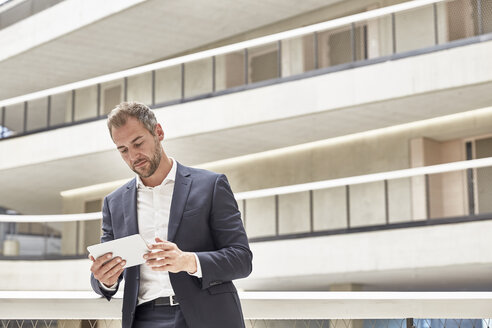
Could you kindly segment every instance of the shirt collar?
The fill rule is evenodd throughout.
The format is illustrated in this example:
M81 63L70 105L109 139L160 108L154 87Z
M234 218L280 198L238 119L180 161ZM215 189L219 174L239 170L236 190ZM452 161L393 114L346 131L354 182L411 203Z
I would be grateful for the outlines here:
M141 180L139 175L136 175L136 185L137 189L154 189L154 188L158 189L169 182L171 181L175 182L176 176L177 167L175 159L171 157L168 157L172 160L172 165L170 170L168 174L162 182L161 184L155 187L149 187L145 186L143 182Z

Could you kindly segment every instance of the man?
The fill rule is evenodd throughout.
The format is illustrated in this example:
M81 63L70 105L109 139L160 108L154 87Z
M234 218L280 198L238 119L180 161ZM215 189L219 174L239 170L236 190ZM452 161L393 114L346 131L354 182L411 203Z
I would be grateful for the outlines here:
M211 172L183 166L167 156L161 144L165 133L148 106L132 102L124 102L117 106L108 116L107 122L110 134L123 159L136 174L135 178L105 197L103 205L102 238L103 242L139 233L149 245L149 253L145 254L146 264L123 269L126 260L106 254L96 259L90 257L93 262L91 269L91 284L95 292L110 300L117 290L122 279L125 278L122 324L123 328L171 327L182 328L226 328L245 327L238 295L232 280L248 276L252 269L252 255L235 199L225 176Z

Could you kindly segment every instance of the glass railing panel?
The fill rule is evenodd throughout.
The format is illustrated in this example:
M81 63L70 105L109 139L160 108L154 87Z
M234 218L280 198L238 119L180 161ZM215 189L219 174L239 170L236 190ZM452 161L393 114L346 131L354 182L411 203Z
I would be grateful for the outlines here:
M492 1L488 0L482 0L481 3L481 27L482 31L481 32L485 34L488 33L492 33Z
M0 29L10 26L23 19L30 16L32 11L31 8L32 4L31 1L24 1L9 9L5 11L0 14Z
M435 7L435 27L437 30L436 35L437 33L437 44L443 44L449 42L447 7L447 2L441 2L434 5Z
M432 193L436 187L431 183L435 182L429 178L429 192L431 193L430 204L432 207L432 201L441 201L441 208L440 213L436 213L430 217L433 218L446 217L452 217L465 216L470 214L467 204L468 192L466 184L466 171L458 171L432 175L430 175L430 178L439 179L437 184L440 184L440 189L436 191L441 194L441 197L435 197ZM492 213L492 211L488 211L487 213Z
M246 212L245 210L246 231L249 238L276 236L276 213L275 196L270 197L256 198L246 200L245 204Z
M447 41L452 41L472 37L478 35L477 12L477 0L457 0L453 1L445 2L446 6L447 28Z
M128 77L128 82L127 99L129 101L137 101L144 104L148 105L152 105L152 72L148 72L134 76Z
M101 115L106 115L120 103L124 100L124 92L125 92L124 88L125 82L124 84L124 79L118 79L110 82L102 83L100 87L101 91L100 100L101 101L100 106Z
M39 99L33 100L28 102L27 118L27 122L26 131L31 131L40 129L44 129L48 127L48 98L47 97Z
M318 58L319 68L324 68L338 65L348 63L353 61L353 44L351 34L351 25L339 28L320 32L317 35L318 47ZM361 33L359 28L357 33Z
M313 231L320 231L342 229L348 228L347 213L347 197L346 187L335 187L337 188L322 189L313 191Z
M4 130L4 135L12 136L24 133L24 105L22 102L21 104L17 104L5 107L4 119L4 123L3 125L6 129L6 133Z
M385 17L362 21L355 24L354 35L355 39L356 53L355 59L360 60L371 59L389 55L392 53L391 24L391 19L385 16Z
M158 104L164 103L181 99L182 97L182 82L181 65L176 65L178 66L174 66L156 70L155 75L155 102Z
M89 220L87 221L53 222L42 223L40 222L0 222L0 255L7 257L35 257L58 256L86 256L87 252L86 247L100 242L101 230L101 220Z
M381 225L386 223L385 198L385 191L384 180L375 182L352 185L350 187L349 211L350 227L358 227L376 225Z
M63 222L62 225L61 251L61 255L70 256L77 255L80 248L78 234L79 236L79 229L80 225L79 222Z
M22 1L17 4L11 8L4 11L0 13L0 30L23 20L35 14L51 7L65 0L29 0L27 1ZM6 4L5 0L1 1Z
M72 92L63 92L65 93L58 94L51 96L50 111L50 118L49 122L50 126L56 126L62 124L68 123L72 121Z
M472 191L476 193L475 202L476 202L475 206L477 214L488 213L492 213L492 167L484 167L482 168L478 168L474 170L469 170L469 175L474 177L476 184L476 188ZM492 137L487 137L476 140L473 149L475 158L480 159L486 158L492 156Z
M212 58L208 58L200 60L194 61L184 64L184 97L187 98L194 97L196 96L213 92L213 62Z
M215 91L219 91L228 89L243 85L245 84L245 51L237 51L222 55L216 56L215 73Z
M74 121L79 121L97 117L98 95L97 85L92 86L75 90L74 115Z
M250 48L248 50L248 83L253 83L273 79L280 77L279 66L279 55L278 42L267 44L267 45Z
M432 46L436 44L434 18L434 11L432 6L428 6L426 7L410 10L400 13L395 13L395 34L394 38L396 43L396 52L403 52Z
M314 69L316 65L315 46L315 37L313 33L305 36L283 40L281 42L281 61L282 77L286 77L301 74Z
M376 58L391 55L395 53L394 45L393 32L393 20L391 15L386 15L369 21L367 22L368 30L368 58Z
M403 178L401 179L388 180L386 190L388 218L387 217L387 222L390 223L407 222L412 220L412 191L411 178Z
M475 172L476 173L477 187L476 189L477 193L476 202L477 214L492 213L492 167L477 168Z
M306 233L311 231L310 212L310 196L308 191L288 194L278 196L278 213L279 219L278 226L279 234L285 234Z

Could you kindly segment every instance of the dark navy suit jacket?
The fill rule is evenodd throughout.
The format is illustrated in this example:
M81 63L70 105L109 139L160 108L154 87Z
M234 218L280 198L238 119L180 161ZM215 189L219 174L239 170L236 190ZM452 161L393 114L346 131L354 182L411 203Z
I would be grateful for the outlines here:
M252 270L252 255L236 202L226 177L209 171L186 167L176 162L177 170L168 226L168 240L176 244L183 251L195 252L199 258L202 271L202 279L192 276L185 272L169 273L171 283L189 328L228 328L245 327L239 298L232 280L248 276ZM103 232L101 243L138 233L136 180L132 180L104 198L102 211L103 215L102 228ZM125 280L122 315L122 328L128 328L132 326L138 296L140 272L138 265L125 270L122 276ZM101 288L97 280L91 274L91 284L94 291L110 300L115 293L106 291Z

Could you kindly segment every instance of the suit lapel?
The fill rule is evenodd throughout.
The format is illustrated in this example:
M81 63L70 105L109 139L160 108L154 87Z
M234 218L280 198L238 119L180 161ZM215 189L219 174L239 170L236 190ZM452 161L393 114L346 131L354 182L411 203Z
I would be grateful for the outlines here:
M176 162L177 168L175 183L171 205L168 229L168 241L173 242L175 238L182 216L189 193L192 181L190 177L190 173L188 172L187 168Z
M138 234L137 205L136 179L134 177L128 185L123 195L124 222L124 226L127 230L128 235Z

